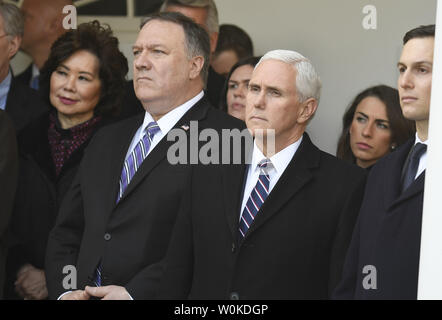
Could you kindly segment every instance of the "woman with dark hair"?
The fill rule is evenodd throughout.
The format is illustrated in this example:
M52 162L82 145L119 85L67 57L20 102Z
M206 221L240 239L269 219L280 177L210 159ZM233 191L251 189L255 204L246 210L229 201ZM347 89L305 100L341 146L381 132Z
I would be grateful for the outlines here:
M385 155L390 152L413 136L415 132L415 127L413 122L408 120L403 117L397 90L385 85L380 85L366 89L357 95L344 115L343 120L343 129L338 144L337 153L337 157L354 163L363 168L370 168L378 160Z
M114 37L110 28L103 26L97 21L79 25L77 29L69 31L63 35L53 44L49 57L42 70L40 78L40 91L51 107L51 111L26 127L18 138L20 158L20 168L19 183L11 225L14 243L9 251L7 266L6 298L43 299L47 298L46 282L43 268L48 235L55 222L59 206L71 184L79 166L86 147L93 136L99 128L112 121L112 117L117 114L124 92L125 77L128 71L127 60L118 47L118 39Z
M233 66L228 75L221 95L220 108L229 114L241 120L245 121L245 109L247 89L254 68L259 61L261 57L249 57L238 62Z

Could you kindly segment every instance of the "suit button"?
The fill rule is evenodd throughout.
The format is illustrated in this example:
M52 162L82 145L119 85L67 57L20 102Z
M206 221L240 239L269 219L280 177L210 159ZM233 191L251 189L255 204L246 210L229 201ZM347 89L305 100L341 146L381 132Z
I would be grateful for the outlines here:
M239 300L239 294L235 292L232 292L230 295L230 300Z
M111 239L111 235L108 233L107 232L104 236L104 240L109 241Z
M232 253L235 253L236 249L235 243L232 243L232 248L231 249Z

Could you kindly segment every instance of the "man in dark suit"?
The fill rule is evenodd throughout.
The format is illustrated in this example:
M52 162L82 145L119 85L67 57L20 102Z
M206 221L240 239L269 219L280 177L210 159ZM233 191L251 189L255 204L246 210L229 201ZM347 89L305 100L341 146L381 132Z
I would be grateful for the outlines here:
M0 300L3 296L4 266L6 257L7 245L6 240L7 228L12 210L17 180L18 167L17 148L14 128L12 122L4 111L0 109L0 204L1 208L0 213Z
M431 91L435 25L419 27L408 32L403 39L404 45L398 65L399 74L398 83L400 101L404 117L416 121L416 137L407 142L397 150L378 162L371 171L367 183L365 195L345 265L343 279L333 296L338 299L417 299L418 278L424 187L426 161L426 151Z
M210 49L211 55L215 52L217 44L219 31L219 24L217 7L213 0L165 0L159 11L166 12L179 12L190 18L202 26L209 33L210 41ZM225 82L225 78L219 74L209 65L209 70L206 91L209 100L215 107L219 107L221 93Z
M219 25L218 20L218 14L215 2L212 0L169 0L164 1L160 9L161 12L178 12L190 18L200 25L209 33L210 41L210 51L212 55L215 51L218 38ZM205 93L210 103L215 107L219 107L221 93L225 82L225 78L219 74L209 65L208 78L206 82ZM125 90L126 94L124 100L124 106L119 116L120 120L137 114L143 111L143 107L135 94L133 86L133 81L127 81Z
M28 87L20 83L13 75L10 69L10 61L15 55L19 49L23 34L23 19L18 8L14 4L0 3L0 97L0 109L6 110L14 125L17 132L23 128L32 120L45 111L47 107L41 100L36 92Z
M171 129L188 129L191 121L198 121L199 128L212 128L216 129L241 127L242 123L211 106L204 96L203 88L207 73L210 50L208 34L203 29L188 18L178 13L164 13L149 17L144 21L133 49L135 93L147 112L102 129L92 140L86 152L76 177L61 206L55 227L49 236L46 263L49 297L67 299L87 299L92 296L105 299L137 299L152 297L152 288L141 285L152 275L149 271L150 267L164 257L190 169L189 165L173 165L166 156L174 142L165 137ZM78 273L77 291L66 293L67 287L62 285L64 277L63 268L69 265L75 266ZM94 284L101 287L89 287Z
M23 40L21 44L21 49L32 58L32 62L30 66L17 76L18 81L25 85L34 89L38 89L38 79L40 71L48 58L53 42L66 31L63 27L63 21L64 17L63 10L65 6L73 4L72 0L24 0L21 6L21 10L25 19Z
M318 149L311 141L305 129L317 109L320 93L320 80L310 61L295 51L275 50L265 54L255 69L251 78L247 97L246 116L247 127L255 137L250 165L214 166L198 166L193 169L164 265L164 273L158 294L158 298L175 299L327 299L339 280L345 256L363 193L365 174L360 168L346 163Z

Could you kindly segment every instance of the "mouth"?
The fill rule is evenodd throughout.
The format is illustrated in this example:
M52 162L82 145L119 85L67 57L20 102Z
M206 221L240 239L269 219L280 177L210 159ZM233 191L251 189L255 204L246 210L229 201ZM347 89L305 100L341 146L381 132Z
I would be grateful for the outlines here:
M256 116L252 116L248 119L251 120L264 121L268 121L266 119L261 117Z
M75 104L78 100L73 99L61 96L58 97L61 102L66 105L71 105Z
M357 147L361 150L368 150L372 148L373 147L365 143L359 142L360 143L356 143Z
M417 98L412 96L405 96L401 98L401 100L404 104L411 103L417 100Z
M138 82L148 81L152 81L152 79L146 76L139 76L141 77L137 77L136 80Z
M245 105L240 103L233 103L231 106L232 109L237 110L241 110L245 108Z

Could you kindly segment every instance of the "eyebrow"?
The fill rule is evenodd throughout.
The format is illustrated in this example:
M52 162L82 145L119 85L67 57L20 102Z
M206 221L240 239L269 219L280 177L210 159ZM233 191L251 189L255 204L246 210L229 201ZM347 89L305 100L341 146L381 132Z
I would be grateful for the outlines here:
M93 77L94 77L94 74L90 72L86 71L81 71L78 73L83 74L87 74ZM65 65L61 64L58 66L61 67L69 71L70 71L70 68Z
M139 44L135 44L132 46L132 50L134 49L138 49L146 47L148 49L159 48L157 47L166 48L164 49L168 48L164 45L162 44L155 44L145 45Z
M389 123L389 121L384 119L375 119L376 122L384 122ZM355 112L358 113L367 118L368 118L370 117L362 112L358 111L359 112Z
M413 66L426 64L432 66L433 64L432 62L426 61L416 61L418 62L414 62L410 65ZM406 64L402 62L398 62L397 64L398 68L400 66L406 66Z

